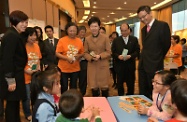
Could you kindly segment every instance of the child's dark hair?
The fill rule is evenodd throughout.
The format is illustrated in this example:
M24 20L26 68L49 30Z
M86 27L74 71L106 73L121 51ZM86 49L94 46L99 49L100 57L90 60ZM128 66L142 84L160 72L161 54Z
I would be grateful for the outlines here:
M179 79L174 82L172 84L170 88L171 92L172 103L176 105L178 110L183 116L187 117L187 80L185 79Z
M51 90L52 90L54 83L56 79L56 74L57 76L58 70L56 69L50 69L52 70L40 71L39 71L35 73L32 75L31 84L31 104L34 105L39 93L44 92L46 92L43 89L43 87L45 87Z
M156 75L157 74L161 76L161 78L163 85L169 85L169 86L176 80L176 76L170 71L164 70L160 70L162 71L158 71L154 74Z
M75 89L71 89L67 91L62 94L59 101L59 107L61 114L65 117L69 119L73 119L79 116L81 112L84 105L84 103L83 98L81 93Z
M49 70L56 69L60 72L61 72L61 70L57 65L53 64L49 64L45 70Z

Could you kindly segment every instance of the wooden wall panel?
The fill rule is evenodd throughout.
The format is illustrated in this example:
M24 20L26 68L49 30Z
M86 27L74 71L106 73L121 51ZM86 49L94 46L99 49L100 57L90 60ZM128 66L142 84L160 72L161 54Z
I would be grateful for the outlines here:
M9 0L9 13L10 13L15 10L20 10L27 14L29 17L30 19L32 17L31 2L31 0Z
M53 6L53 15L54 19L53 17L53 22L55 27L59 27L59 9L55 6Z
M53 13L53 8L52 4L47 1L46 2L46 8L47 18L46 22L48 22L45 24L50 25L54 26L53 25L53 16L54 18Z
M32 2L32 16L33 14L32 19L36 19L45 21L46 23L46 13L45 0L31 0Z

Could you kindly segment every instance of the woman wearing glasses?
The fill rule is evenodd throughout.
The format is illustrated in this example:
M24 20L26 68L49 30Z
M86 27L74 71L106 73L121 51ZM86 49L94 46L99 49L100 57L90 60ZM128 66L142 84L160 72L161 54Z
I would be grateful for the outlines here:
M148 108L144 106L140 105L139 104L138 113L141 114L147 114L145 115L149 116L165 121L165 120L169 120L173 115L175 111L176 110L172 107L171 98L170 86L176 79L175 75L169 71L160 71L156 72L153 81L152 79L153 90L153 94L152 96L153 102L152 106Z

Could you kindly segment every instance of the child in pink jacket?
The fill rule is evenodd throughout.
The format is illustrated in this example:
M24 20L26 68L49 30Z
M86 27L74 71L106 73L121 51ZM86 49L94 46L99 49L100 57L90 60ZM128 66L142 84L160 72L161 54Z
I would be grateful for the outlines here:
M172 82L176 80L176 78L174 74L169 71L158 71L160 72L156 72L156 73L153 80L152 79L153 91L152 97L153 99L153 105L149 108L147 108L141 105L139 106L138 111L139 114L147 114L145 115L149 116L162 120L169 120L173 115L175 111L175 110L172 106L171 97L170 86L172 83Z

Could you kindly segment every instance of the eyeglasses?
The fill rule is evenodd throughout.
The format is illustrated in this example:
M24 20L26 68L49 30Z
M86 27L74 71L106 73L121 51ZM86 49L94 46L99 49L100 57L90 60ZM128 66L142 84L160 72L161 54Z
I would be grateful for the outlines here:
M139 20L141 20L145 18L148 14L148 13L139 18Z
M152 78L152 83L156 85L166 85L164 84L160 83L153 79Z

